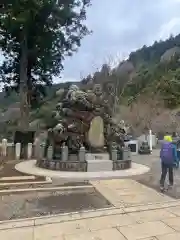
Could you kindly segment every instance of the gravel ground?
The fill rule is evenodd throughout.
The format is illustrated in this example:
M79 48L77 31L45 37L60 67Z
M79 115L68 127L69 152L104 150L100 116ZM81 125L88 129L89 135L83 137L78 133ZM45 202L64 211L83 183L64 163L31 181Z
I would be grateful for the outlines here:
M54 191L56 192L36 192L6 195L0 194L0 221L14 219L23 218L36 217L61 213L78 211L92 209L97 209L106 207L110 207L111 205L103 196L96 191L90 194L86 193L75 193L67 194L69 193L62 194L62 192ZM41 185L37 184L28 184L28 181L34 181L32 180L27 180L22 182L26 182L26 185L20 186L16 185L12 186L0 186L0 190L9 189L31 188L38 187L44 188L45 187L71 186L90 185L88 181L76 182L66 181L58 179L53 179L53 184L45 184ZM0 177L19 176L25 176L17 171L13 167L19 162L15 161L8 161L4 166L0 168ZM40 181L45 180L45 177L37 177L35 181ZM10 182L21 182L19 181L7 181ZM5 181L1 181L2 184Z
M19 172L15 170L15 165L21 161L12 160L11 161L7 161L4 165L1 166L0 171L0 178L3 177L10 177L14 176L19 177L24 176L28 176L28 174L24 174ZM44 177L38 176L37 176L35 180L23 180L23 182L34 181L44 181L45 179ZM13 182L18 182L17 180L15 181L10 181ZM0 181L3 182L8 182L6 181ZM21 181L20 179L19 181Z
M70 212L93 209L106 208L112 206L102 195L97 192L89 193L83 193L63 194L57 191L55 192L45 192L37 193L37 192L25 194L14 194L7 196L0 196L0 221L5 220L16 219L21 218L36 217L53 214L57 214L61 213Z
M154 150L152 155L141 155L133 156L133 161L137 163L143 164L149 167L150 167L150 171L148 173L138 176L133 177L133 179L134 179L141 183L158 191L159 191L159 182L161 173L161 169L159 155L159 150ZM164 193L176 199L180 199L180 169L175 169L174 172L174 182L175 182L174 186L172 190L168 190L168 192Z
M104 197L97 192L90 194L86 193L82 194L75 193L71 194L62 194L62 192L55 191L57 192L37 192L21 194L15 194L0 196L0 221L21 218L34 217L53 214L85 210L92 209L96 209L106 207L110 207L111 205ZM134 162L146 165L150 167L150 171L148 173L138 176L131 177L135 180L147 186L159 191L159 180L161 172L160 162L159 157L159 150L154 150L152 155L141 155L133 156L133 160ZM166 194L176 199L180 199L180 169L175 171L175 185L173 189L168 191ZM70 182L59 180L54 179L52 184L43 186L47 187L52 186L58 186L79 185L90 184L87 182ZM2 176L1 173L2 169L0 172L0 176Z

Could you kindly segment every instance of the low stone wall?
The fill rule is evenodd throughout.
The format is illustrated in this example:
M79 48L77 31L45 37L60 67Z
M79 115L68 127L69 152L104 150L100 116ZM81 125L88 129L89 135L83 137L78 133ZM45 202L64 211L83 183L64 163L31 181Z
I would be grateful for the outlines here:
M54 160L48 160L44 159L46 160L41 160L37 161L37 165L38 167L47 169L52 170L62 171L79 172L87 172L88 164L85 160L85 162L73 161L68 161L66 162ZM131 168L131 160L116 160L118 161L113 161L113 171L118 170L125 170Z
M3 152L2 147L1 145L0 147L0 154L2 162L7 160L11 160L15 159L15 146L13 145L11 146L7 146L6 153Z
M47 159L43 159L44 146L37 142L33 144L29 143L25 151L25 159L37 159L37 166L43 168L54 170L64 171L81 172L86 172L88 168L88 163L86 160L86 152L84 147L81 147L78 154L76 156L68 154L68 148L65 146L62 150L61 159L54 160L52 154L53 150L51 145L48 150L48 155ZM19 160L21 152L21 144L19 143L15 144L11 143L7 143L7 139L3 139L0 145L0 164L8 160ZM131 155L128 149L123 150L122 154L120 154L114 149L111 154L112 166L112 170L122 170L127 169L131 167ZM103 155L102 159L105 156Z
M6 150L5 147L1 145L3 144L0 145L0 157L2 161L12 160L16 160L20 159L20 147L21 146L17 147L12 143L6 146ZM33 145L31 145L28 151L28 149L24 150L26 151L25 153L25 157L26 155L25 159L34 159L35 157L35 146ZM29 154L28 152L29 150Z
M65 171L78 172L87 172L87 162L71 161L63 162L65 161L49 160L48 160L44 159L46 160L41 160L37 161L37 166L43 168L45 168L51 170Z

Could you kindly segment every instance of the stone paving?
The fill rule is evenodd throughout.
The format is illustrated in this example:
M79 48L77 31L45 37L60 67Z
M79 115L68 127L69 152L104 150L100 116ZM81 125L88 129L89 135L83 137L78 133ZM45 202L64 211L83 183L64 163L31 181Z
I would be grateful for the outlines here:
M28 219L25 221L20 221L0 223L0 239L7 240L86 240L107 240L111 239L116 240L180 240L180 202L146 187L132 180L128 179L126 180L116 180L96 181L92 182L98 191L110 200L114 206L112 209L108 209L78 213L67 214L35 219Z
M135 206L150 203L165 202L170 201L173 199L172 198L165 195L143 185L133 180L129 179L122 179L120 180L110 180L98 181L92 182L92 183L99 192L110 202L115 206L118 207L127 207L137 205Z

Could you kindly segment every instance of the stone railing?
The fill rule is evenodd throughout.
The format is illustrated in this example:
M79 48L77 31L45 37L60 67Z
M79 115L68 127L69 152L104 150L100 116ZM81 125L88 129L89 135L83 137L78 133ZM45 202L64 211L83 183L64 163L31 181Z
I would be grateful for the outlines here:
M1 162L5 161L6 160L19 160L21 155L21 143L15 143L17 144L11 143L10 143L5 139L4 138L0 144L0 154ZM38 154L36 153L40 151L39 150L38 141L34 142L34 144L30 143L29 143L25 149L24 156L25 159L31 159L36 157L39 153Z
M48 157L44 158L44 147L46 146L40 143L39 139L36 139L34 143L29 143L25 149L22 149L25 151L23 155L26 157L22 158L26 160L33 159L37 159L37 166L40 167L53 170L70 171L87 171L87 166L88 164L86 160L86 149L82 146L79 150L78 154L69 154L69 150L67 146L63 146L58 156L53 155L53 149L50 145L47 150L47 156ZM117 151L117 149L112 149L110 156L113 165L112 170L118 170L127 169L131 167L131 154L130 149L126 148L121 151ZM0 150L1 162L5 162L7 160L19 160L21 156L21 144L19 143L13 144L15 143L9 143L4 138L0 144Z
M52 170L71 171L79 171L83 172L87 171L86 152L85 148L82 146L79 150L78 154L69 154L68 148L69 147L65 146L62 147L60 155L58 157L54 155L53 156L53 151L52 146L50 146L47 151L47 156L45 159L40 153L39 156L37 158L37 166L40 167Z
M117 149L112 149L111 154L111 158L113 162L113 170L123 170L131 168L132 159L131 158L131 150L127 147L123 148L123 149L118 151Z
M49 147L47 153L47 157L43 159L42 155L37 158L37 166L43 168L49 169L52 170L69 171L73 171L86 172L88 167L89 162L88 159L88 154L83 146L80 148L78 154L69 154L68 147L64 145L61 149L61 153L57 156L53 156L53 152L52 147ZM112 166L111 170L122 170L127 169L131 167L131 153L129 148L124 148L121 152L116 149L112 149L110 156L107 159L112 162ZM94 156L99 154L92 154L91 152L90 157L91 165L93 161L95 163L97 159L93 160L93 155ZM106 159L102 157L101 160L106 160ZM105 155L109 155L107 152Z
M19 160L21 156L21 143L15 143L17 144L11 143L10 143L5 139L4 138L0 144L0 155L2 160ZM23 155L26 156L23 158L27 160L30 159L34 159L34 158L38 160L43 159L44 150L45 144L40 143L39 139L36 139L34 143L28 143L27 147L23 150L25 151ZM85 148L83 147L80 148L78 156L76 155L70 155L69 157L67 146L63 146L62 149L60 156L58 159L63 162L66 162L67 160L72 161L77 161L77 160L81 162L85 161ZM47 151L47 160L51 160L54 158L53 153L53 149L50 145Z

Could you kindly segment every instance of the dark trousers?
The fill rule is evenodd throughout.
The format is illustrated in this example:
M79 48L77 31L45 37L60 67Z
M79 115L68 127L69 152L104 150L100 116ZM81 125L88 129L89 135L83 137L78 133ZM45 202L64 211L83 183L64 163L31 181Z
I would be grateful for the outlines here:
M160 184L163 188L164 186L165 181L167 174L168 171L169 179L169 184L172 185L173 185L174 181L173 170L173 165L162 163L162 172L160 182Z

